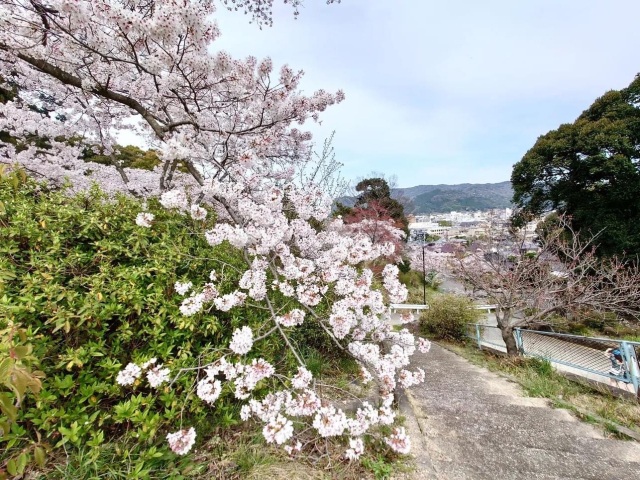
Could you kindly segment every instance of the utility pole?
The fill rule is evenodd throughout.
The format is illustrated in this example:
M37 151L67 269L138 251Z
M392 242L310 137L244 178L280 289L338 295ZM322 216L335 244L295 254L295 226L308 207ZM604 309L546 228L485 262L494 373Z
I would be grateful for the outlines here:
M422 253L423 273L423 300L425 306L426 304L426 278L425 257L425 250L424 252L425 246L423 242L422 249Z

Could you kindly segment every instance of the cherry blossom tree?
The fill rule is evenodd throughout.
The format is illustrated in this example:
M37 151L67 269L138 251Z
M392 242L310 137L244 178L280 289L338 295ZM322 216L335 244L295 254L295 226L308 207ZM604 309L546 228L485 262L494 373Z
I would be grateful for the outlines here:
M296 185L303 186L311 183L322 186L323 191L330 197L334 199L343 196L349 187L349 182L341 175L340 170L343 165L336 158L336 154L332 143L336 132L332 132L332 134L324 141L322 149L319 153L313 149L312 154L302 160L301 164L297 166Z
M318 438L349 436L349 445L344 458L355 459L361 454L362 435L375 433L375 426L392 424L396 415L391 408L396 386L409 387L424 380L422 369L408 370L410 358L417 348L428 350L428 342L417 340L408 330L392 331L382 316L386 311L386 301L403 302L408 291L397 279L398 267L388 263L381 271L383 293L373 287L375 274L367 265L394 254L395 246L390 242L373 242L367 234L355 232L340 220L329 217L331 200L311 184L300 190L291 182L282 190L273 178L254 176L245 179L237 174L234 181L211 180L204 188L205 198L215 198L224 208L229 218L203 233L212 247L225 241L239 249L247 265L235 290L222 291L220 273L213 271L209 282L195 288L192 281L176 284L175 290L186 295L180 310L187 317L207 309L226 311L244 305L267 310L271 320L255 331L249 325L235 329L228 347L219 349L217 360L200 368L196 392L205 403L214 404L221 394L224 383L231 384L237 401L245 401L241 417L256 419L264 423L263 433L267 442L282 445L292 452L299 448L295 430L313 431ZM377 406L364 402L352 415L321 398L314 386L314 380L297 349L289 339L290 332L307 322L314 322L338 348L354 357L362 367L362 380L377 382L381 400ZM288 377L263 358L249 359L255 344L272 336L279 335L299 363L298 370ZM161 195L162 205L195 217L193 205L182 191L173 190ZM276 377L282 387L263 398L252 398L252 392L260 380ZM123 385L130 385L150 367L130 364L117 380ZM185 429L180 436L168 438L175 452L186 452L185 445L193 445L193 431ZM385 442L402 453L408 451L409 440L403 430L396 430ZM170 380L169 372L155 369L148 381L157 384ZM139 225L145 229L153 220L140 219ZM190 371L172 372L174 376L187 375ZM390 345L388 351L381 347L383 340ZM275 297L288 298L284 303Z
M214 209L218 219L214 227L201 232L212 247L225 242L236 248L245 265L236 286L228 289L231 266L211 272L210 278L176 283L175 290L185 295L179 311L186 316L247 306L268 312L269 320L260 326L244 325L234 330L230 342L207 354L211 361L178 371L171 370L171 358L128 364L114 380L125 388L144 380L153 388L170 387L180 375L193 375L196 396L211 406L230 389L235 400L243 403L241 418L262 421L264 439L294 453L304 448L297 434L343 439L346 459L353 460L362 455L364 435L378 435L376 427L394 423L393 399L396 386L409 387L424 380L422 369L409 370L410 358L417 348L426 351L430 344L405 330L393 331L382 317L386 301L403 302L408 291L397 279L398 268L388 263L381 271L382 290L374 289L374 272L366 266L380 257L394 256L396 245L383 239L373 242L368 234L329 216L331 200L317 184L317 175L296 175L309 157L310 135L297 128L345 97L320 90L307 97L297 91L302 74L284 65L275 76L271 60L233 59L224 52L210 53L220 33L214 19L215 3L210 0L7 0L0 5L0 39L1 87L18 93L2 106L0 128L16 142L0 142L1 161L80 189L97 180L106 191L126 191L143 196L160 194L160 204L201 221ZM314 322L334 345L360 362L363 379L376 381L381 400L376 403L364 402L351 413L322 398L313 377L289 336L306 322ZM124 168L115 160L117 133L134 130L156 151L161 163L153 172ZM294 372L280 370L255 354L256 345L276 335L299 364ZM238 0L228 6L246 10L260 25L270 25L273 0ZM198 433L187 425L167 435L169 447L180 456L191 451ZM410 441L402 428L397 428L381 440L400 453L409 451ZM84 162L81 153L87 146L115 159L110 166ZM154 228L155 216L143 209L134 221L141 228ZM255 395L256 385L267 378L278 386L265 396ZM292 0L295 12L302 2Z
M486 254L476 252L458 255L454 263L457 276L476 291L485 293L497 306L495 315L509 354L518 355L517 348L513 333L515 327L525 327L546 322L554 315L573 315L583 311L610 312L637 317L640 313L640 268L637 263L623 262L616 258L601 260L595 255L597 238L584 239L577 234L566 219L560 218L555 228L548 230L541 241L539 253L531 254L515 252L508 258L495 252Z
M20 146L0 141L0 157L4 163L18 163L29 171L57 181L67 177L76 189L97 180L108 190L129 190L143 195L157 193L179 185L202 186L206 179L229 175L228 167L235 166L273 176L290 174L290 169L309 154L309 134L293 126L316 118L326 107L344 99L342 92L333 94L320 90L307 98L296 91L303 74L285 66L274 77L271 59L234 59L224 52L213 54L208 51L220 34L213 16L216 4L212 1L156 0L49 0L10 0L0 5L0 62L2 66L2 88L17 89L19 94L3 106L0 129L20 139ZM152 173L121 168L114 159L114 168L81 161L81 152L87 145L107 154L112 154L118 133L134 131L156 150L163 163ZM269 24L272 1L239 1L235 7L247 9L258 22ZM33 139L47 138L48 148L41 148ZM180 173L180 166L190 175Z
M424 275L423 281L425 286L436 289L441 283L443 278L452 272L451 263L454 258L453 254L447 253L438 253L427 249L425 245L420 245L412 244L407 247L405 253L406 260L409 264L411 270L418 272ZM426 289L424 295L424 301L426 301Z
M410 263L411 269L415 271L422 272L423 270L423 250L424 252L424 267L426 272L433 272L439 275L444 275L449 271L454 255L450 253L438 253L422 247L422 245L412 245L407 248L407 257Z

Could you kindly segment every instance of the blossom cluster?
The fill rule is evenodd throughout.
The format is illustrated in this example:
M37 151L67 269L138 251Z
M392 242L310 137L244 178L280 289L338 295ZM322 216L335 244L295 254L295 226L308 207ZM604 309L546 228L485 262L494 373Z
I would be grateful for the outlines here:
M294 329L308 320L310 311L314 321L321 323L336 342L342 342L347 350L361 363L363 380L375 380L382 396L381 404L376 407L364 402L354 415L323 401L314 390L312 374L302 364L281 390L276 390L261 399L252 398L255 387L261 380L275 377L275 368L263 359L254 359L248 364L241 359L251 352L256 338L250 325L235 329L228 346L230 354L238 356L241 360L233 364L224 357L209 367L197 386L197 395L208 404L214 404L222 394L225 382L229 383L236 399L246 402L240 416L245 420L252 418L263 422L263 434L267 442L281 445L290 452L296 451L296 425L307 425L321 438L349 437L346 459L358 459L364 447L363 437L379 426L393 424L396 415L392 407L394 390L399 386L407 388L423 382L426 375L422 369L409 370L410 358L418 347L421 351L428 350L428 341L416 338L407 330L393 331L383 317L387 310L386 301L401 302L406 298L407 290L398 280L398 268L388 264L382 271L383 292L374 287L374 273L366 264L391 253L389 243L375 244L365 235L354 234L354 229L340 220L328 218L328 201L311 186L302 189L291 184L266 176L258 177L236 169L233 182L212 181L204 187L205 197L222 208L219 215L224 219L205 232L205 237L212 246L227 242L244 252L248 268L241 274L236 290L220 295L219 275L215 272L198 294L198 289L183 301L182 314L192 315L210 304L216 309L225 311L248 301L267 301L272 291L292 299L299 306L272 313L273 324L279 328ZM388 438L388 445L406 451L409 444L399 432ZM319 317L313 307L328 301L328 314ZM173 203L172 207L188 213L188 206ZM312 222L322 222L322 228L313 228ZM390 345L385 352L381 347L382 341ZM203 293L207 289L216 293L208 296Z
M163 368L163 364L157 364L157 359L153 358L139 366L134 363L130 363L122 370L118 374L115 381L122 386L129 386L134 384L146 369L147 379L152 388L156 388L169 380L170 372L168 368Z
M188 316L204 311L205 307L224 312L244 304L258 302L271 312L272 330L286 339L289 331L309 321L319 323L332 340L338 343L360 363L363 381L375 381L381 396L378 406L364 402L353 412L346 411L321 398L315 389L314 375L302 364L297 371L278 373L275 366L261 358L246 359L255 351L254 344L262 339L251 325L243 325L233 331L224 356L205 368L205 374L197 381L196 394L205 403L214 406L227 391L238 401L244 402L240 418L260 421L265 441L281 446L292 454L300 449L296 431L313 432L318 438L345 439L345 459L355 460L363 453L365 435L372 435L379 426L392 425L396 419L393 403L395 389L412 387L425 381L425 370L410 368L411 357L417 350L428 351L430 342L416 337L406 329L394 332L386 320L387 302L402 302L407 296L407 289L398 279L398 268L389 263L381 271L382 290L376 288L376 274L368 265L383 257L388 257L392 248L386 243L374 244L368 236L328 215L328 202L312 184L304 188L296 186L284 176L260 175L230 166L232 181L212 180L203 187L204 200L217 208L219 220L213 227L204 227L205 238L212 247L226 242L239 250L246 262L246 268L238 273L239 281L231 291L222 274L212 272L208 281L200 287L184 281L176 283L175 290L186 296L180 308L181 313ZM186 196L174 192L162 198L167 206L189 216L191 208ZM410 443L403 430L397 430L383 440L400 454L408 451ZM262 382L269 382L271 393L256 399L256 387ZM290 299L286 307L276 299L275 295ZM323 305L323 314L315 307Z
M186 455L191 449L195 443L196 434L195 429L191 427L191 428L178 431L167 435L167 440L172 451L179 455Z
M406 252L412 270L419 272L423 272L423 268L425 272L433 272L442 275L450 271L453 267L454 254L450 253L441 253L417 246L413 246L408 248Z
M137 225L146 228L150 228L155 217L154 215L148 212L142 212L137 215L137 216L135 221Z

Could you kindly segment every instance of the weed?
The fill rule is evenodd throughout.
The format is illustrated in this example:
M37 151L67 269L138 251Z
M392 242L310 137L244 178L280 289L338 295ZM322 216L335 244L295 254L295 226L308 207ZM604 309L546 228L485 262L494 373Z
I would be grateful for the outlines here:
M239 473L246 474L254 469L270 465L274 463L273 457L269 455L263 445L259 445L246 445L239 449L234 456L234 459L238 467Z
M385 458L381 456L373 458L365 458L362 462L363 466L371 471L374 475L377 480L382 480L390 478L390 477L393 472L393 468Z
M537 373L543 377L547 377L547 378L551 377L554 373L553 367L549 361L544 359L531 359L529 364Z
M310 348L307 352L305 356L306 368L312 373L315 378L321 376L325 368L326 361L320 352L314 349Z

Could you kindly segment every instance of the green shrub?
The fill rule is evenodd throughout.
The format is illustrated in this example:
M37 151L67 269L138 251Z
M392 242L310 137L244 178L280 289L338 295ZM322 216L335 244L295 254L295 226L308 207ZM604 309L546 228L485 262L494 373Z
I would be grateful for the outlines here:
M417 272L413 270L405 273L400 272L398 276L400 282L404 284L407 287L408 291L407 303L420 304L424 303L424 292L423 287L422 272Z
M474 308L471 300L465 297L449 294L442 295L434 296L429 300L429 309L424 311L420 318L420 328L424 334L433 338L457 341L465 340L468 323L476 323L480 317L480 312Z
M588 311L580 315L580 320L586 327L600 331L603 331L605 327L615 325L619 323L619 319L618 319L616 314L611 312L606 312Z
M554 374L554 370L551 364L548 360L544 359L530 358L532 359L528 359L528 365L534 370L541 376L545 377L549 377Z
M428 288L436 292L442 283L441 275L437 271L433 270L427 272L425 278L425 282Z
M111 441L118 440L114 462L136 460L129 468L134 472L147 471L150 464L162 462L175 468L175 456L166 448L165 435L183 425L197 427L199 435L236 423L238 407L227 390L213 409L189 393L194 377L182 376L171 388L151 389L145 381L125 390L115 383L116 374L129 362L141 363L155 356L172 371L208 360L209 353L218 346L226 346L235 327L246 324L256 326L264 321L266 313L256 309L238 309L233 313L208 312L185 318L178 311L181 299L172 288L176 280L205 280L212 269L225 270L225 279L216 286L224 293L232 288L233 271L241 266L239 254L226 244L211 249L202 236L192 234L201 226L189 218L167 211L150 201L149 210L157 216L152 229L136 226L135 217L143 209L139 201L123 195L111 199L96 189L74 196L49 191L18 172L7 175L0 174L0 331L12 324L22 326L33 364L45 373L38 396L28 391L14 419L1 412L0 425L11 422L11 430L0 437L1 464L33 445L41 445L55 457L55 449L64 447L67 452L80 451L88 462L94 461ZM255 354L278 363L290 361L276 337L257 344ZM9 403L15 400L15 391L1 392Z

